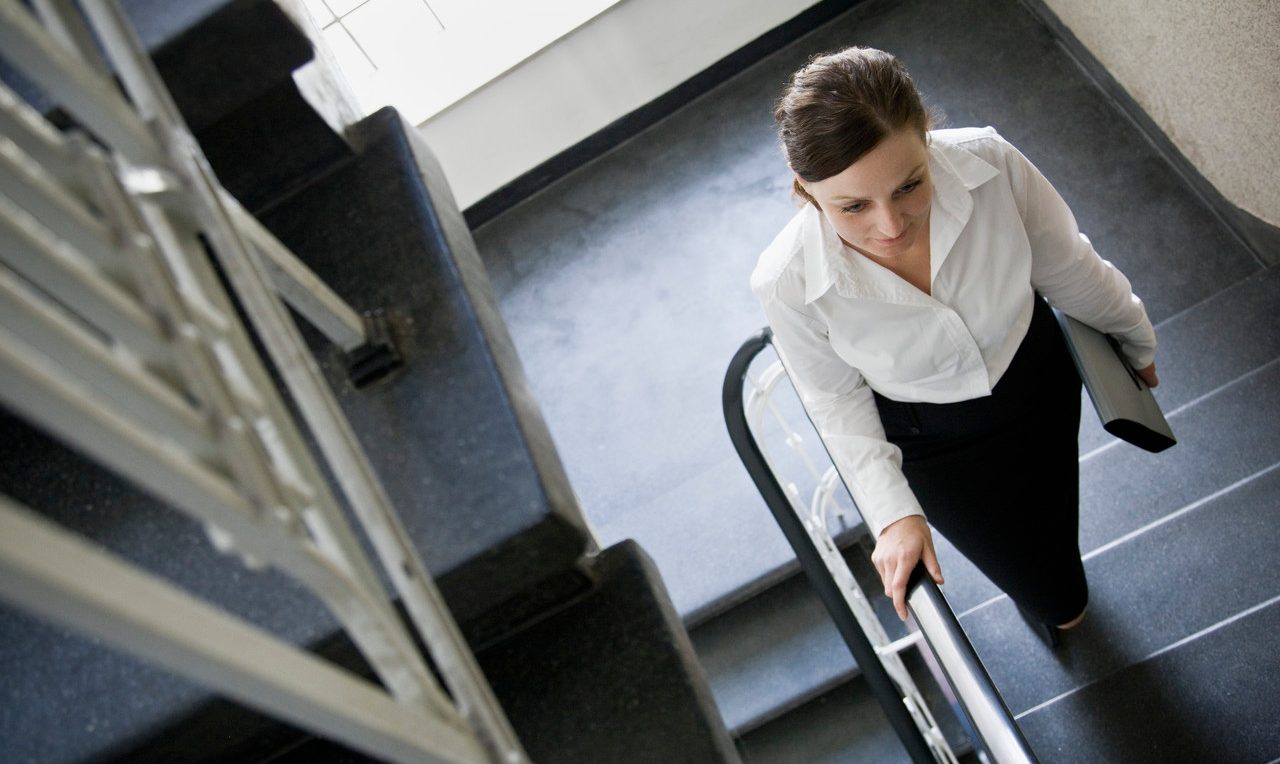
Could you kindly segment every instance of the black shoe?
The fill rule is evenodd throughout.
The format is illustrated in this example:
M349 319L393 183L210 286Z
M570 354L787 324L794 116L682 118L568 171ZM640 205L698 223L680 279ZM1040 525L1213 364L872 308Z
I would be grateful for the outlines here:
M1054 625L1041 621L1018 605L1017 610L1026 623L1044 644L1051 649L1058 648L1061 644L1061 630Z

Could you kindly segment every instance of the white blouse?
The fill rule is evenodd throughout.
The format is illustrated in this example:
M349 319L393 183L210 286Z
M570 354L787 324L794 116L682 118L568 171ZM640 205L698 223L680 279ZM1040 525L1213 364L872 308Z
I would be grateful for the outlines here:
M1154 331L1141 302L1122 273L1096 253L1057 191L1019 151L989 127L931 131L928 158L934 188L930 214L931 295L925 294L895 274L844 245L820 211L807 203L762 254L751 278L752 289L764 307L780 357L874 535L898 519L923 512L902 474L900 449L886 441L871 390L894 400L945 403L990 395L1023 340L1031 319L1034 289L1060 310L1118 339L1127 358L1138 369L1153 363L1156 345Z

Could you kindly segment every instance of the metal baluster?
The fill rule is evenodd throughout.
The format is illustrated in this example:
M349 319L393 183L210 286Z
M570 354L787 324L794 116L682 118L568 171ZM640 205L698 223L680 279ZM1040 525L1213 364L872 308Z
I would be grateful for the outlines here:
M0 90L0 123L12 137L1 146L0 181L21 203L0 199L0 240L15 271L41 285L35 292L19 276L0 278L0 378L4 402L206 523L216 544L244 555L247 562L275 564L310 587L335 611L407 712L419 707L466 736L467 723L493 759L515 762L526 758L333 397L276 292L348 351L365 338L363 321L220 188L116 5L97 1L84 4L94 30L130 94L131 107L104 73L92 35L67 0L38 0L38 9L55 31L49 34L11 0L0 0L0 42L43 89L118 153L110 161L93 144L54 132L4 90ZM204 256L197 234L206 237L291 391L462 710L454 710L423 665L269 379ZM186 634L165 644L171 649L213 649ZM133 638L160 638L156 621L131 630ZM116 628L134 616L117 607L106 619ZM63 579L54 589L75 599L75 581ZM352 733L369 750L372 733L355 725ZM77 608L68 600L53 615L67 617ZM41 534L18 520L14 527L33 537ZM184 403L187 395L204 404L199 413ZM251 663L228 669L254 671Z
M484 760L484 753L472 736L454 726L395 703L377 687L192 598L180 590L121 561L0 496L0 595L63 625L94 633L115 647L203 683L244 704L343 741L368 754L393 761L439 764L473 764Z

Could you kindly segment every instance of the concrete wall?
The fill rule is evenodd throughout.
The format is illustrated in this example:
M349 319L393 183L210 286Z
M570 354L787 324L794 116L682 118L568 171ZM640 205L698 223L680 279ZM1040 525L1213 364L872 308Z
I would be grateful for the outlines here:
M1280 2L1266 0L1044 0L1053 11L1154 120L1181 151L1228 200L1266 222L1280 226L1280 83Z
M419 126L441 163L461 207L467 207L542 162L661 95L728 54L815 4L817 0L624 0L461 101Z

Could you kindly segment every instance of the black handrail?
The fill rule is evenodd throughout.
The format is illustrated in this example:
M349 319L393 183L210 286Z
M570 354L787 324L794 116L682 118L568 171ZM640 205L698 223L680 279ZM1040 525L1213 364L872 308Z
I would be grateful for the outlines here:
M727 368L721 399L729 435L743 463L795 553L802 568L853 655L869 687L914 762L933 762L935 758L905 704L903 693L896 688L801 521L761 452L745 416L743 389L748 368L757 355L772 343L772 331L766 327L742 344ZM925 639L936 656L982 746L1001 764L1037 760L937 585L918 564L908 584L908 605Z
M933 764L935 758L904 702L902 693L898 690L881 663L872 644L861 628L824 563L820 552L792 509L790 502L766 461L749 427L743 408L743 383L748 367L755 356L771 343L772 331L766 328L745 342L730 362L725 378L722 397L725 417L730 436L746 468L795 553L810 583L826 608L890 723L916 764Z

